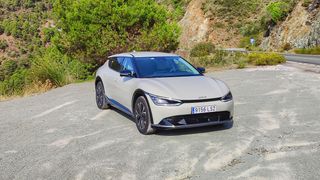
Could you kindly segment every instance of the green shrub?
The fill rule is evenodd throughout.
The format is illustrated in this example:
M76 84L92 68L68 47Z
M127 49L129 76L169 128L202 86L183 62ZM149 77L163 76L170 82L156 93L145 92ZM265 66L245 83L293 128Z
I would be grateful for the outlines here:
M196 66L207 67L218 67L229 66L235 64L239 64L240 60L241 61L246 64L247 62L246 58L245 60L245 55L241 53L231 53L221 50L216 50L214 54L211 54L207 56L196 57L192 57L190 58L190 62Z
M44 53L40 56L35 58L32 65L30 70L31 72L31 78L35 81L44 83L48 80L53 83L54 86L62 86L72 82L75 82L78 78L83 80L87 78L92 74L89 70L92 70L92 66L73 59L66 55L61 53L56 47L51 47L46 49Z
M6 78L13 75L16 70L17 70L18 66L17 67L17 62L12 60L4 60L1 65L0 68L0 80L2 81Z
M286 2L281 1L277 1L275 2L271 2L267 7L267 11L273 21L276 22L283 20L288 14L290 10L290 7L288 3Z
M249 36L258 34L261 30L261 28L260 24L256 23L250 23L252 24L247 24L244 26L240 28L240 33L244 36Z
M303 0L302 6L304 7L308 7L313 1L314 0Z
M282 48L283 51L287 51L292 49L291 44L289 43L285 43Z
M238 61L237 63L237 67L238 69L242 69L246 67L247 63L246 61Z
M184 16L185 12L185 10L188 4L191 0L159 0L160 3L163 4L168 7L169 11L172 11L172 15L173 19L178 20L179 20Z
M212 28L215 29L220 29L225 28L225 24L221 22L217 22L213 24Z
M153 31L148 31L141 33L141 35L139 39L136 43L137 44L132 44L130 48L127 50L131 51L133 50L148 51L156 51L169 52L172 50L177 48L179 44L177 40L179 36L177 32L178 31L180 31L178 26L176 24L172 24L168 25L169 24L165 24L160 26L156 25L155 26Z
M72 60L69 62L68 69L68 70L74 79L79 80L86 80L92 78L93 73L92 73L94 68L95 69L97 68L93 65L88 63L84 63L77 60Z
M213 60L214 64L219 65L223 65L227 64L228 60L230 60L229 57L230 59L230 54L229 54L226 52L222 50L216 50L214 56L213 55Z
M254 65L260 66L269 65L275 65L286 62L286 60L284 56L276 53L250 53L248 56L248 62Z
M8 96L16 94L22 94L24 88L26 84L26 79L27 71L22 69L21 70L17 70L17 71L13 73L14 74L0 83L0 95L4 95Z
M211 42L202 42L204 43L200 43L196 45L191 49L190 54L191 57L196 57L207 56L211 54L212 53L214 53L215 47Z
M210 56L204 56L200 57L190 57L189 61L195 66L198 67L208 67L212 65L213 65L213 58Z
M13 50L12 50L8 52L8 56L12 58L15 58L19 56L19 53Z
M295 49L294 52L298 54L307 54L320 55L320 46L316 47L308 48Z
M310 54L308 53L306 48L300 48L298 49L294 49L294 52L297 54Z
M0 40L0 48L1 50L5 50L8 46L8 44L6 40Z
M31 64L31 59L27 57L21 57L16 60L19 68L27 69L30 68Z
M40 26L41 21L40 21L43 16L44 13L38 13L31 11L22 11L17 14L10 14L2 21L1 26L2 26L4 31L7 35L11 35L15 37L16 38L22 39L26 41L28 41L32 38L36 36L39 36L39 32L38 30Z
M44 41L46 43L50 42L51 38L54 37L54 36L57 32L58 31L54 28L46 28L43 30L44 36L43 42Z
M0 24L0 35L1 35L5 32L4 27L1 21Z
M198 61L197 64L198 64L197 66L203 67L207 67L213 64L214 64L214 58L211 56L202 56L198 58L197 61Z

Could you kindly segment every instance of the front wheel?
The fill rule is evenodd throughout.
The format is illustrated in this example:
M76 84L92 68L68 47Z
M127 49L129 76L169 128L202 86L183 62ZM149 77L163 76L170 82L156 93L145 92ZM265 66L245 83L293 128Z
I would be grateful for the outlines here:
M223 127L226 129L231 129L233 127L234 123L233 119L232 121L227 122L223 124Z
M99 109L109 109L110 107L110 106L107 100L105 93L104 87L102 81L100 81L96 83L96 88L95 86L96 92L96 103Z
M134 115L136 123L137 128L139 131L141 133L145 135L154 133L156 131L150 126L152 125L150 109L148 105L147 101L144 96L140 96L135 102L134 109Z

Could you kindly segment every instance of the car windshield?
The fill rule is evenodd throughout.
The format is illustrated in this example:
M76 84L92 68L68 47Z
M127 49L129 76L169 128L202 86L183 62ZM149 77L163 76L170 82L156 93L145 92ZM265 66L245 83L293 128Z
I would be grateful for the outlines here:
M136 60L136 64L139 74L140 78L146 78L165 77L171 77L192 76L200 76L201 74L191 65L182 58L177 56L178 57L139 57L135 58Z

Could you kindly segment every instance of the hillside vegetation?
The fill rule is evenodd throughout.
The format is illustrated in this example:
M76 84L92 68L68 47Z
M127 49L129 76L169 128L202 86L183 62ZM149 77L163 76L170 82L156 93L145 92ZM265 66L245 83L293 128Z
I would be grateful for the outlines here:
M178 48L180 29L176 22L184 13L184 6L186 2L177 0L164 2L160 4L153 0L108 0L104 1L96 0L40 0L21 1L17 0L0 0L1 21L0 26L0 81L0 96L21 95L27 92L39 91L58 86L62 86L68 83L87 79L93 76L95 69L104 62L109 55L119 52L137 50L174 51Z

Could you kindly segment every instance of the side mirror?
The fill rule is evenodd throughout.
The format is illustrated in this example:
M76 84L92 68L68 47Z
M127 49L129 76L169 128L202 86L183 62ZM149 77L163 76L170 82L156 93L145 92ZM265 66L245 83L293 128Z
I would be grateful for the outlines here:
M197 70L200 71L198 72L202 74L205 73L206 69L205 71L205 68L201 67L198 67Z
M124 70L120 71L120 76L123 77L133 77L134 76L132 72L129 70Z

